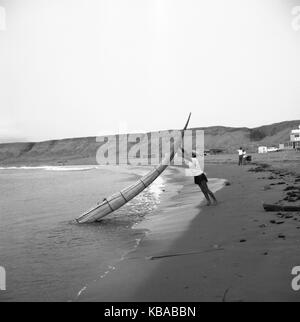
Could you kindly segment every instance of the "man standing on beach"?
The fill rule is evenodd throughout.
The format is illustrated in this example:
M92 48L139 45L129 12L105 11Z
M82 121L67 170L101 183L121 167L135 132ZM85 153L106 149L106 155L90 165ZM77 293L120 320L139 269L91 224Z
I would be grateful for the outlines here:
M200 164L199 160L197 158L197 152L192 150L192 154L191 158L186 155L184 149L182 149L182 150L186 165L188 166L191 172L194 177L194 183L199 186L207 201L207 206L211 206L211 201L210 199L211 197L215 205L217 204L217 200L212 191L209 189L207 184L208 180L205 173L204 172L201 167Z
M241 146L239 150L236 151L238 151L238 155L239 159L238 164L239 166L243 165L243 149Z

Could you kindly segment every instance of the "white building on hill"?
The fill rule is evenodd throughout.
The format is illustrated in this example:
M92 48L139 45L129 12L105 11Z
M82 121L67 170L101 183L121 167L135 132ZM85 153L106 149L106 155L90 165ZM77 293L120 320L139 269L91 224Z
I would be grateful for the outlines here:
M284 149L295 149L299 150L300 148L300 124L298 129L291 130L290 135L290 141L284 144Z
M258 153L267 153L268 152L268 148L265 146L259 146L258 149Z
M290 137L290 141L293 142L300 142L300 126L299 124L299 128L291 131Z

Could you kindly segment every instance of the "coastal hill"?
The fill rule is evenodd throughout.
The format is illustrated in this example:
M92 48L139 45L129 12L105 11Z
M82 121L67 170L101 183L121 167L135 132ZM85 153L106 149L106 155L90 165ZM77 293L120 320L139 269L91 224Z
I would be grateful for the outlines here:
M290 133L292 129L296 129L300 124L300 120L293 121L286 121L269 125L266 125L254 128L248 128L246 127L238 128L218 126L199 128L197 128L205 131L205 149L220 149L230 153L235 152L241 146L251 152L257 152L258 146L273 146L278 147L280 143L287 143L290 139Z
M0 165L5 166L10 165L67 164L96 164L96 152L101 144L96 141L96 137L84 137L82 138L76 138L39 142L9 143L0 144ZM201 128L197 128L205 131L205 149L220 149L227 153L233 153L241 146L245 148L249 152L256 152L258 146L264 145L278 147L279 143L284 143L289 141L289 135L291 130L297 128L300 124L300 119L293 121L288 121L252 128L243 127L239 128L216 126Z

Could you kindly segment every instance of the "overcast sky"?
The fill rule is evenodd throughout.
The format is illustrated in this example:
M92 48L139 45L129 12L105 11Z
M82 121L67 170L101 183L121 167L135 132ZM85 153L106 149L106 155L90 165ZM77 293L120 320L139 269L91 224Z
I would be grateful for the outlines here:
M98 135L117 132L120 127L122 131L139 132L182 127L190 110L193 114L190 126L202 126L219 125L252 127L287 120L300 119L300 29L296 30L297 9L292 16L292 9L300 4L299 0L103 0L0 0L0 6L5 9L6 28L3 28L3 8L0 35L0 139L31 140Z

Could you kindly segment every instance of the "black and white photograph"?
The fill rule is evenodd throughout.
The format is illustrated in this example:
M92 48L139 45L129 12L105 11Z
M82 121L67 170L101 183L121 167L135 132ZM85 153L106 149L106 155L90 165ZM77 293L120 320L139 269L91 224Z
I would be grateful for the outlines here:
M100 302L99 318L199 317L199 307L206 302L300 302L300 0L0 0L0 302Z

